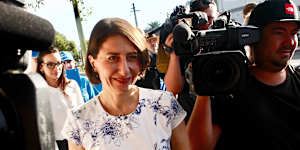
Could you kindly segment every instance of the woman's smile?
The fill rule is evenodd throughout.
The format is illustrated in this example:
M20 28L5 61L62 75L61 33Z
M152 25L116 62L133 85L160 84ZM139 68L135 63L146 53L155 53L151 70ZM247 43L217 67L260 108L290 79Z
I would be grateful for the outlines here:
M113 80L114 80L121 84L131 84L132 80L132 78L130 77L125 78L121 77L119 78L113 78Z

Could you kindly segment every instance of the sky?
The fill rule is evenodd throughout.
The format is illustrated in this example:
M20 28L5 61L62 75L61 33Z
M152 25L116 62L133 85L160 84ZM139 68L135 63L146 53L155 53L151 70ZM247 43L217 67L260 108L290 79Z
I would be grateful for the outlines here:
M88 40L91 32L95 24L100 20L104 18L111 17L117 17L122 18L128 21L135 26L134 14L132 10L132 6L133 2L138 11L136 12L137 16L138 27L142 29L147 28L149 23L156 21L163 23L167 17L167 15L171 13L176 6L181 5L185 5L187 1L185 0L85 0L85 5L88 7L92 6L92 14L88 17L82 22L82 26L84 34L85 39ZM44 0L44 4L40 8L35 10L29 9L28 11L36 15L48 20L53 26L56 31L65 35L67 39L75 42L78 48L80 48L79 43L79 37L78 37L73 8L70 0Z

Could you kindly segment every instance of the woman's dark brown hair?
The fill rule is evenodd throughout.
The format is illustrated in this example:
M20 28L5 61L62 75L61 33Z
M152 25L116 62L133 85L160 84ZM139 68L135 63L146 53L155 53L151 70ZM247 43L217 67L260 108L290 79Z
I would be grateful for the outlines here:
M54 53L58 53L59 55L59 51L58 49L54 47L51 47L47 50L39 52L39 54L37 60L38 63L37 68L37 72L45 79L46 79L45 74L40 71L41 66L43 62L43 57L46 55ZM58 80L59 83L58 84L60 88L65 96L68 96L66 92L65 91L66 86L71 82L67 80L66 75L63 67L62 69L62 73Z
M97 84L101 83L97 72L94 72L93 68L90 63L88 58L90 54L95 60L97 57L97 55L102 44L108 37L116 35L120 35L126 37L129 41L135 45L138 50L138 59L141 66L140 74L138 75L142 76L149 64L150 60L147 48L147 43L145 38L140 32L137 28L133 27L130 23L125 20L118 18L107 18L99 21L94 27L91 34L89 41L88 47L85 64L85 71L87 76L92 84Z

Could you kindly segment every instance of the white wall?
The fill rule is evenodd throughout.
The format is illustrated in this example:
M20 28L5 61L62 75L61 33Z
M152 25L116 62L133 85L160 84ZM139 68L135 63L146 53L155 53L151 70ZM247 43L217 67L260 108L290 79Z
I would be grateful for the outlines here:
M232 19L236 20L237 22L241 23L243 22L242 13L243 6L250 2L255 2L257 3L265 1L263 0L217 0L218 4L218 6L219 12L223 12L229 10L234 10L234 12L232 12ZM300 0L294 0L295 4L298 6L300 6Z

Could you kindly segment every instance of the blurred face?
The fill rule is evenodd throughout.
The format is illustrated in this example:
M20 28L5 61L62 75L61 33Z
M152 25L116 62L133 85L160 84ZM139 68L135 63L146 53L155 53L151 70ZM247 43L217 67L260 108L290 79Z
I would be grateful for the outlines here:
M66 70L70 70L75 68L75 62L71 60L68 60L63 62L64 64L64 66Z
M61 57L59 53L51 53L46 55L42 58L43 60L43 62L40 68L40 71L44 73L46 78L46 81L57 81L61 75L62 74L62 70L63 66L61 61Z
M156 38L151 38L147 39L147 41L149 44L152 51L155 51L157 49L158 43L158 39Z
M293 22L274 22L265 26L262 33L260 42L255 46L254 52L255 62L257 66L271 71L279 71L286 67L288 63L288 62L293 55L295 49L298 44L297 32L299 31L299 28L297 24Z
M91 55L88 57L90 62L93 67L94 71L98 72L103 88L103 90L108 90L119 93L126 92L129 90L129 86L135 82L137 76L140 71L140 64L138 60L137 48L126 38L120 35L117 35L108 37L103 43L101 47L99 47L99 51L95 60Z
M208 19L208 23L206 25L202 26L200 30L205 30L209 28L209 27L218 16L217 8L216 5L213 4L209 4L209 7L202 12L205 12L207 15Z

